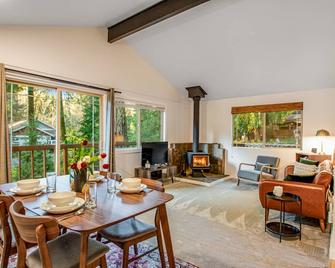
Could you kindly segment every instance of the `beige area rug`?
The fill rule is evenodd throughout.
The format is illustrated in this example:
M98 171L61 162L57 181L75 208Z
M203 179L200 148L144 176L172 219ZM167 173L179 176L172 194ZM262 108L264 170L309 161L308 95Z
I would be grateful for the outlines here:
M175 255L200 267L213 268L239 267L243 268L288 267L304 268L311 267L327 267L328 259L329 234L323 234L313 221L305 220L302 229L302 241L296 240L289 241L285 240L280 244L279 239L264 232L264 211L260 204L258 197L258 186L242 183L237 188L235 178L221 182L213 187L206 187L182 183L175 183L166 186L166 191L176 196L168 205L168 211L174 247ZM272 212L269 216L276 218L278 213ZM146 220L154 215L145 215Z

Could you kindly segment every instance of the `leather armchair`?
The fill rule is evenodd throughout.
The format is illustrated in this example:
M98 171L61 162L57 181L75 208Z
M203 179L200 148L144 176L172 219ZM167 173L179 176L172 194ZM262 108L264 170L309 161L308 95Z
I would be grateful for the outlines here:
M326 227L327 205L327 194L330 184L332 180L332 174L325 171L323 171L316 175L313 183L308 183L289 181L267 180L261 180L259 188L259 198L263 207L268 209L265 213L267 218L269 209L280 210L280 203L273 200L268 200L268 204L265 204L265 197L266 193L273 191L274 186L282 186L284 191L290 193L295 194L301 197L302 201L302 212L303 216L319 219L321 231L325 232ZM299 208L296 203L286 204L286 211L289 212L299 214Z

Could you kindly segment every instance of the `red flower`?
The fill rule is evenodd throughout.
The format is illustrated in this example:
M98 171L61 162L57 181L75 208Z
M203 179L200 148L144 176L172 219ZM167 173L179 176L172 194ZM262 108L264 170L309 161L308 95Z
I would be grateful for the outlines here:
M71 167L70 165L71 169L77 169L77 163L73 163L72 165L71 163Z
M101 153L100 156L102 159L106 158L107 156L107 154L105 153Z
M86 162L82 162L81 165L81 169L87 168L87 166L88 166Z
M83 147L84 146L88 145L88 141L87 140L83 140L82 143Z
M109 169L109 164L103 164L102 168L103 166L103 169Z

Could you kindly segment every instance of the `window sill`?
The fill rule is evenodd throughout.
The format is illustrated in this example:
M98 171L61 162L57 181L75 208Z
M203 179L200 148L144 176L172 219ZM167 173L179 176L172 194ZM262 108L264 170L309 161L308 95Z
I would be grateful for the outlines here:
M136 154L141 153L142 150L139 148L115 148L115 153L118 154Z

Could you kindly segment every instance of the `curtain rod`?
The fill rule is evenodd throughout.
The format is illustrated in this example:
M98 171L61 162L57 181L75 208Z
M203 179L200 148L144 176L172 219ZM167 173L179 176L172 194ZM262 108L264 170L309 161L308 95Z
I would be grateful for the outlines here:
M100 90L108 92L110 91L110 89L86 84L82 83L80 83L63 79L60 79L44 75L37 74L19 70L17 70L9 68L5 68L5 70L11 71L27 75L29 75L41 78L50 80L54 82L58 82L65 83L76 86L89 88L93 89ZM113 91L116 93L120 94L123 92L117 91Z

